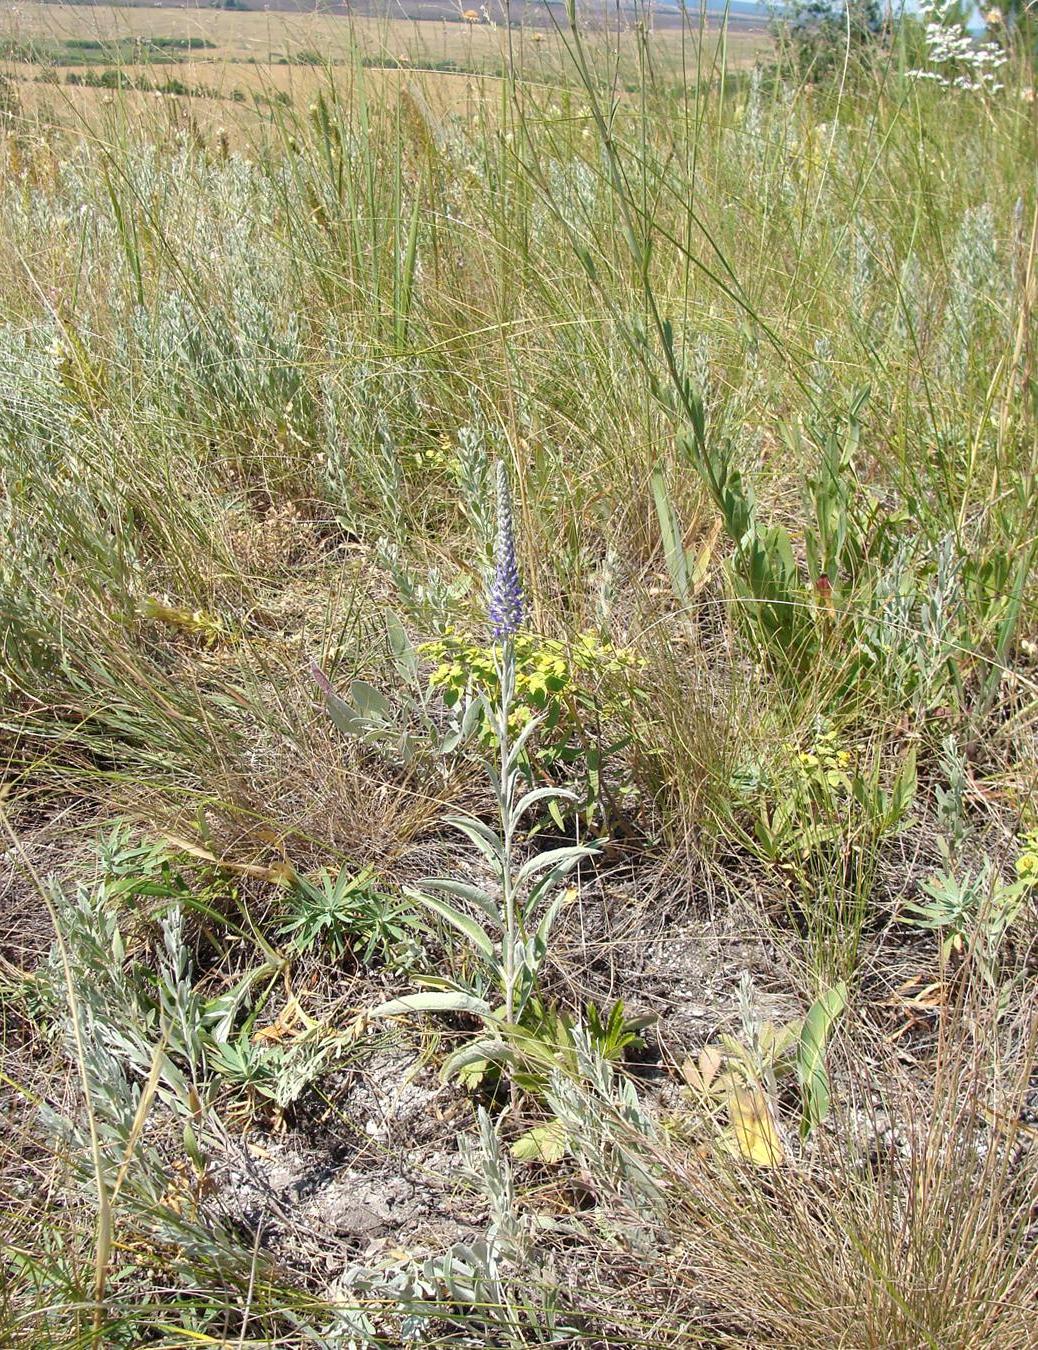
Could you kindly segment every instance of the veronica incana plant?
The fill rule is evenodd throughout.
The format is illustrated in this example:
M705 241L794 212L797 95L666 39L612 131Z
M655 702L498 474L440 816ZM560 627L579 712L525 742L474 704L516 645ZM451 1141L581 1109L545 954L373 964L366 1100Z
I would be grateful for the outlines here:
M552 799L575 799L575 794L554 786L528 787L524 773L524 748L544 718L533 717L515 734L511 719L516 683L515 637L524 623L524 601L516 551L514 522L506 468L500 461L496 466L497 526L495 565L489 591L488 616L494 639L500 698L484 707L497 753L491 752L485 764L496 802L496 828L472 815L449 815L445 822L465 836L486 859L493 877L492 891L461 878L427 878L406 894L457 931L476 958L472 977L465 981L457 977L428 975L420 979L425 991L402 996L372 1010L371 1016L394 1016L416 1011L458 1011L481 1016L487 1035L466 1045L444 1065L445 1076L479 1059L507 1064L516 1057L508 1036L519 1026L534 991L547 953L552 925L563 901L565 879L577 863L597 850L587 846L568 846L537 853L520 862L517 857L524 817L536 805Z

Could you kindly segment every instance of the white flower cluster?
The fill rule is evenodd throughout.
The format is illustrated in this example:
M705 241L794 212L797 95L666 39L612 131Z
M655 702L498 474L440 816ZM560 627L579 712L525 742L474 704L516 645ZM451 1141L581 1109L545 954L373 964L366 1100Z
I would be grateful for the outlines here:
M934 81L944 87L957 88L973 92L995 93L1004 88L996 73L1006 62L1007 56L998 44L991 42L975 42L954 14L954 0L920 0L918 8L924 22L929 69L908 71L910 77Z

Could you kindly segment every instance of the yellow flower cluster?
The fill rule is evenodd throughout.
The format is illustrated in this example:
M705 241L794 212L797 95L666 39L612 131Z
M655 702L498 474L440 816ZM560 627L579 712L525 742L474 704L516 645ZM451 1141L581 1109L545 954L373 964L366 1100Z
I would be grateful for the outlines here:
M1028 885L1038 885L1038 829L1027 832L1021 839L1022 848L1015 862L1015 869L1018 879Z
M448 470L454 467L456 453L454 440L448 434L442 433L434 445L427 445L414 448L408 457L413 468L420 469L430 469Z
M829 727L818 734L813 744L807 750L799 750L790 742L784 748L791 757L798 776L825 784L828 788L849 793L852 787L851 776L854 766L854 755L839 743L838 733ZM855 750L859 755L865 747L857 746Z
M516 675L513 720L519 728L535 714L545 714L549 729L557 724L570 697L586 703L588 696L579 676L589 674L600 688L615 687L622 679L630 689L643 663L628 650L616 647L590 632L580 633L570 644L519 633L514 641ZM454 706L465 694L478 694L493 698L500 692L494 646L484 647L450 632L437 641L420 645L419 653L437 663L430 677L430 688L441 690L446 706ZM605 703L598 700L597 709L605 715L609 710Z

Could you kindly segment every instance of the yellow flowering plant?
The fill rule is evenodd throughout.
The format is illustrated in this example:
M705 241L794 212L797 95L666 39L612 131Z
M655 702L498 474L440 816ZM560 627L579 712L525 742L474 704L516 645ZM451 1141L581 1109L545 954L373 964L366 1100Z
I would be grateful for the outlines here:
M637 679L643 664L630 650L618 647L590 632L582 632L569 643L519 632L514 639L515 689L509 716L509 733L517 736L533 718L539 719L536 742L528 741L524 749L524 768L529 778L555 779L560 769L582 762L586 770L586 796L583 808L588 820L603 812L606 794L602 781L603 759L621 750L629 738L621 729L631 722L635 706L645 695ZM499 667L494 648L449 631L436 641L422 644L417 651L434 665L429 682L449 708L471 707L478 699L491 706L499 698ZM494 743L496 732L485 712L478 716L473 736L487 748ZM599 730L606 725L622 732L603 746ZM560 808L554 801L548 807L558 826L563 826Z
M810 741L784 743L778 764L766 770L743 769L732 783L741 798L754 807L753 838L769 860L784 863L806 860L826 845L847 836L877 837L897 828L909 809L916 787L915 755L910 752L896 773L889 789L881 785L878 762L868 762L864 744L846 745L832 726L822 721Z
M1015 861L1015 871L1019 882L1028 887L1038 886L1038 829L1027 831L1021 838L1021 849Z

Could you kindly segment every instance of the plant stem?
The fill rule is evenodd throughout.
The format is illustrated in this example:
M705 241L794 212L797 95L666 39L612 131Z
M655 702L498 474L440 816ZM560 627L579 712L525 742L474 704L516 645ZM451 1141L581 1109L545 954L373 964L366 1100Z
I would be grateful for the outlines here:
M509 716L514 689L515 657L513 641L509 638L505 640L499 678L501 701L499 713L500 781L499 800L504 850L501 882L504 920L503 936L505 1016L508 1024L513 1024L515 1019L515 983L516 977L515 948L517 935L515 896L512 877L514 776L509 767L510 744L509 735Z
M501 877L503 920L502 946L505 1020L508 1028L514 1027L517 1017L515 1002L517 972L516 965L516 946L519 935L519 927L512 870L514 832L513 815L516 774L515 767L510 765L509 719L515 684L515 651L512 637L507 637L504 642L499 672L500 700L498 736L500 755L499 803L503 849ZM518 1093L515 1078L511 1076L509 1082L509 1096L513 1115L517 1113Z

